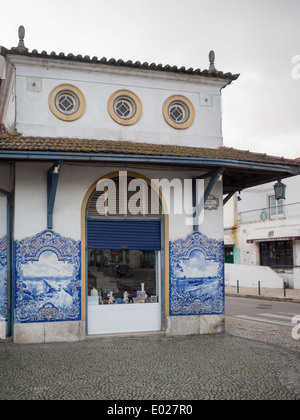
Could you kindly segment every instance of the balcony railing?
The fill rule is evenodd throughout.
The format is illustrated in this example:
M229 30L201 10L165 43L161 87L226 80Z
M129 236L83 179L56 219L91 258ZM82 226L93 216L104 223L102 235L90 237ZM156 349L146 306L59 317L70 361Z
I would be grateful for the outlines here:
M294 217L300 217L300 202L286 205L281 205L274 207L261 208L259 209L243 212L238 213L238 218L240 223L260 222L260 221L280 219L286 219Z

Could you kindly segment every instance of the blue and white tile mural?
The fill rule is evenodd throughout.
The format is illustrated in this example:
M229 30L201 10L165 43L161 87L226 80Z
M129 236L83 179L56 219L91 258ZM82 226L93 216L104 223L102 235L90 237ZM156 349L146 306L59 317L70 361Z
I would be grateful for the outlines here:
M45 231L32 238L28 238L15 243L15 323L80 320L81 316L81 274L80 243L68 238L64 238L58 234L51 231Z
M170 316L183 315L224 314L225 301L224 286L224 243L214 240L208 238L199 232L194 232L185 239L180 239L170 243Z
M8 317L8 303L7 280L7 238L5 235L0 241L0 319L5 320L7 321Z

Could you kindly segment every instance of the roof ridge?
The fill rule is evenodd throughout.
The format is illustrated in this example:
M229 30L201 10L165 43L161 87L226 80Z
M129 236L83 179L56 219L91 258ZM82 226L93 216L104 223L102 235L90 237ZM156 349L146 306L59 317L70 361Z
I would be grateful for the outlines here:
M80 53L76 55L72 53L65 54L64 52L57 53L53 51L49 54L44 50L39 52L34 48L30 53L28 48L26 48L24 43L25 29L21 24L18 31L19 39L19 43L17 47L13 47L9 49L0 46L0 54L4 56L8 54L21 55L25 56L42 58L84 62L95 64L105 64L109 65L143 69L185 74L198 75L208 77L216 77L233 81L239 77L239 74L233 74L229 72L225 73L216 69L214 62L215 60L215 51L209 51L209 63L210 61L209 69L202 70L198 68L197 69L191 68L179 67L175 65L172 66L168 64L165 65L152 63L150 64L147 62L142 63L139 61L134 62L130 60L117 59L113 58L108 59L105 57L99 58L95 56L91 58L89 55L82 56Z
M219 70L211 70L196 68L198 69L190 68L186 69L184 66L180 67L176 65L149 63L147 62L142 63L139 61L125 60L112 58L108 59L105 57L99 58L95 56L91 58L89 55L82 56L81 54L76 55L72 53L66 54L62 52L58 53L55 52L47 53L44 49L41 53L34 49L30 52L25 50L20 51L16 46L8 50L5 48L5 55L10 54L49 59L59 59L68 61L110 65L118 67L126 67L166 72L182 74L197 75L207 77L212 77L226 79L233 81L237 80L240 74L233 74L230 72L225 73Z

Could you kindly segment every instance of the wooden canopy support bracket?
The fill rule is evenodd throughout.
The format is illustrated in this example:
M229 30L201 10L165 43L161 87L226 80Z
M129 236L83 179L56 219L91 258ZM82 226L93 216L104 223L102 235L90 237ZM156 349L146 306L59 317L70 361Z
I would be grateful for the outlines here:
M47 174L47 228L52 230L53 226L53 214L54 206L56 195L58 183L61 167L63 161L60 160L55 163L50 169Z
M238 190L233 190L229 193L228 194L224 199L223 202L223 206L228 202L237 191L240 191L240 189Z
M201 207L204 206L218 178L224 174L225 168L219 168L215 170L202 175L198 177L194 177L192 180L192 191L193 209L195 209L193 216L194 220L193 230L197 232L199 228L198 219L200 212ZM208 179L206 178L210 178L209 182L205 190L203 198L198 204L197 202L197 180L204 179Z

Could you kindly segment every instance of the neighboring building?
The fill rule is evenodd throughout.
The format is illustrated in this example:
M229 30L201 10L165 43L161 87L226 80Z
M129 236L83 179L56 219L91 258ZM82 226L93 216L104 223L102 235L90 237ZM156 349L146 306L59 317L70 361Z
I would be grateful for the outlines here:
M274 182L246 189L233 197L225 211L225 253L233 258L227 259L226 263L267 266L276 271L291 288L300 288L300 197L299 193L300 183L300 176L284 180L286 187L286 198L277 201L275 197Z
M85 335L145 331L163 331L168 335L217 332L224 331L224 268L223 193L226 201L234 192L247 187L299 174L299 162L224 148L221 127L221 90L239 77L215 70L213 51L210 55L209 70L197 70L111 59L30 51L24 46L24 27L19 28L19 47L0 50L1 85L0 90L0 205L1 215L0 246L0 307L2 334L12 335L15 342L43 342L85 339ZM99 305L99 293L103 304Z

